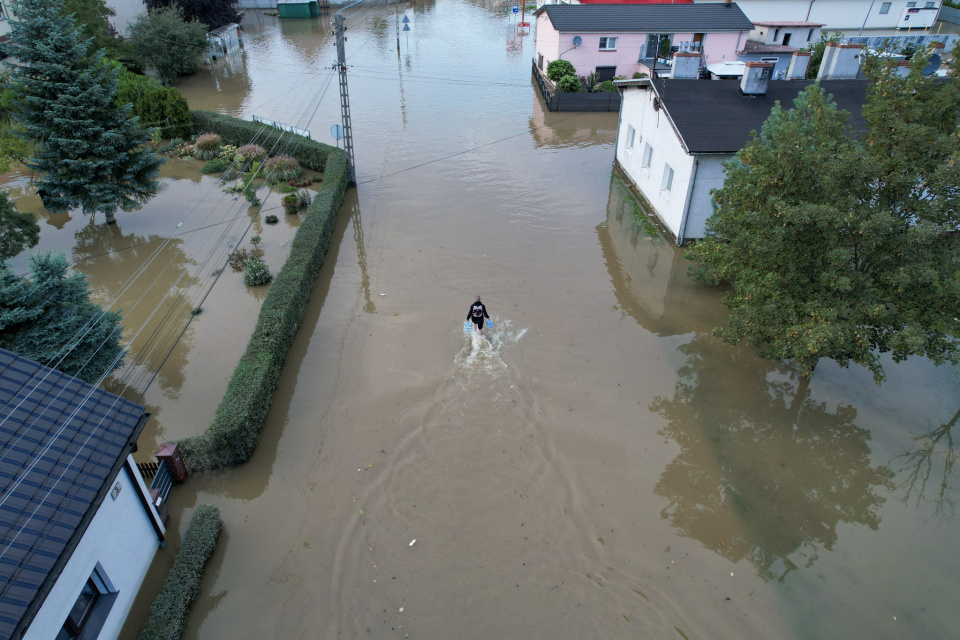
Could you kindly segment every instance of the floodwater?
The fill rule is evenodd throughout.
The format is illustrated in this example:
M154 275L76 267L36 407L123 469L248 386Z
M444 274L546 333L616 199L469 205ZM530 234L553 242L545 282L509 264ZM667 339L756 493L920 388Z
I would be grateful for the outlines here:
M136 638L194 505L210 502L222 507L224 530L185 628L184 638L676 638L951 637L960 626L955 478L951 456L960 387L959 371L917 359L887 366L888 382L876 387L867 371L822 363L807 385L786 365L757 360L745 349L718 344L709 332L725 318L719 292L689 281L681 253L640 230L611 170L617 114L546 113L529 78L533 36L517 37L515 18L493 3L446 0L395 5L412 29L397 36L395 6L350 10L347 50L359 186L350 191L253 459L238 468L191 478L171 495L171 544L159 553L122 637ZM328 19L280 22L267 15L247 14L244 55L179 82L192 107L271 118L306 129L325 142L340 116ZM255 320L259 298L228 271L220 279L144 399L154 413L138 455L145 458L157 443L200 432L207 425ZM106 298L146 256L96 257L107 249L165 236L178 218L155 203L121 217L117 231L86 227L86 220L47 221L41 246L66 250ZM169 244L163 258L179 266L169 286L198 287L209 278L203 251L184 242ZM495 321L483 341L461 331L466 309L479 293ZM266 258L278 267L293 228L283 220L276 228L262 228ZM186 206L206 184L170 179L168 207Z

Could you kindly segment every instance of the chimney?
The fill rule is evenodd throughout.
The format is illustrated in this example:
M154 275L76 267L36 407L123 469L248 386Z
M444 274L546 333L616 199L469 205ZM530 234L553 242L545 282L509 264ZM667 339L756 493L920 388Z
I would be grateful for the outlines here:
M800 79L805 79L811 56L811 52L807 51L798 51L793 54L787 73L787 79L791 80Z
M725 0L725 6L729 8L730 7L732 6L732 0Z
M699 75L700 54L692 51L681 51L674 54L672 74L672 79L697 79Z
M766 94L775 63L754 61L748 61L744 63L744 71L740 85L740 90L743 95L754 95L758 96Z
M818 80L837 79L853 79L857 77L860 69L862 54L862 45L856 44L827 43L817 78Z

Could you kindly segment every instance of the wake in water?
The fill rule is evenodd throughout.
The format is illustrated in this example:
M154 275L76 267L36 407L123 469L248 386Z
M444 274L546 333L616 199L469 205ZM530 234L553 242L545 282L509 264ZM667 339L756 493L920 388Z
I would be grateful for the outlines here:
M494 317L494 329L485 329L482 337L475 331L463 335L463 344L454 361L456 372L469 378L471 374L482 373L498 378L508 368L502 357L510 345L516 344L526 333L527 329L514 329L512 321Z

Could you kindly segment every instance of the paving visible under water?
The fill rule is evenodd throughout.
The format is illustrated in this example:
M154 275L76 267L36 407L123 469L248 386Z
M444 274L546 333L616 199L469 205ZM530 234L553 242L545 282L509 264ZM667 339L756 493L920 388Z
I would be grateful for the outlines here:
M788 368L716 342L709 330L725 320L719 292L691 282L679 251L642 233L611 174L617 114L546 113L529 76L533 36L517 37L514 18L495 3L451 1L396 5L412 22L396 43L394 8L359 10L349 18L348 50L359 187L347 195L327 258L284 371L257 453L242 467L193 478L174 492L170 506L174 541L197 503L211 502L223 508L224 531L185 630L184 638L305 638L950 637L958 627L957 480L945 463L960 390L958 372L917 359L888 367L888 382L877 388L866 371L822 363L808 386ZM178 83L192 107L266 117L309 129L322 141L340 117L328 20L284 21L248 12L244 55ZM230 272L222 277L144 399L155 413L138 453L205 429L256 319L259 297ZM140 213L122 214L117 228L87 227L84 220L47 218L41 247L64 249L106 297L148 256L148 245L104 258L105 249L141 244L168 233L178 208L191 207L208 182L170 181L165 192ZM180 266L163 276L182 287L208 279L201 249L184 242L168 244L161 259ZM158 557L122 637L136 638L178 545L173 541ZM496 326L482 341L462 333L463 316L477 293L484 298ZM257 227L275 271L294 228L284 221L276 228Z

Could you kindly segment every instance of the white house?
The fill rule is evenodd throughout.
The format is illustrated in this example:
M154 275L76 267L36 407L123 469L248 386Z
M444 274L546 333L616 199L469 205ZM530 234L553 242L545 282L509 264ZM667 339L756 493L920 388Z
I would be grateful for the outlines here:
M0 349L0 511L0 576L4 585L0 594L0 638L15 640L57 640L74 638L114 640L118 635L149 566L165 535L164 525L131 455L147 417L143 407L89 384Z
M749 140L751 131L759 131L777 101L789 109L797 94L813 82L804 80L770 81L773 63L746 62L742 81L672 80L624 80L615 82L622 94L616 149L616 167L645 199L650 208L678 245L705 235L706 221L713 212L711 190L722 187L725 175L723 163L733 157ZM821 72L821 84L841 108L850 112L850 125L856 130L866 126L861 114L867 86L867 80L846 79L856 77L859 47L849 45L829 46Z
M738 0L738 4L753 23L780 21L811 22L822 23L827 31L839 30L848 35L856 36L862 29L865 35L891 35L906 29L928 29L934 25L943 0ZM711 4L725 0L694 0L696 4Z

